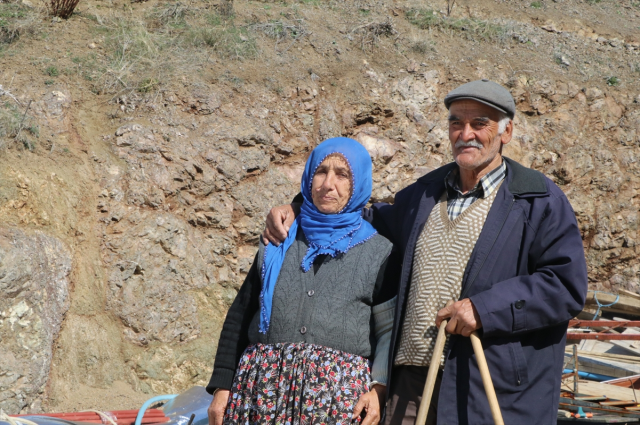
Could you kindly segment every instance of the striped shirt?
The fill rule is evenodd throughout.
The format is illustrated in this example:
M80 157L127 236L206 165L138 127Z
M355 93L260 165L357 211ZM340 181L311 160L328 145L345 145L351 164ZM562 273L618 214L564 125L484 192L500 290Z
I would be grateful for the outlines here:
M447 208L448 216L451 221L455 220L458 216L477 200L485 198L493 193L506 176L506 166L503 160L500 166L483 176L475 187L464 195L459 187L459 169L455 168L449 172L445 180L445 184L447 191Z

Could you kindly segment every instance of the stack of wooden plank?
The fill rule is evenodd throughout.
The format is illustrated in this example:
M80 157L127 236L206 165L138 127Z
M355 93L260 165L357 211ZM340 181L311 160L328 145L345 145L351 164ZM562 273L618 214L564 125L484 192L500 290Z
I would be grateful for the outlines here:
M580 408L595 415L592 419L584 419L593 423L640 422L640 295L622 290L618 295L589 291L585 310L570 323L567 339L567 348L565 354L565 373L563 381L558 423L566 423L577 420L572 417L563 420L564 417L574 415Z

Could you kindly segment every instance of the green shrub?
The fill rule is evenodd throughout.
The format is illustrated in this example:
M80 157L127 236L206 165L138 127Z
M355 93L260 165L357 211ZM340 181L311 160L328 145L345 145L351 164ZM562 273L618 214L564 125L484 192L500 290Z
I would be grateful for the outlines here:
M60 18L67 19L71 17L73 13L75 8L79 2L79 0L49 0L49 7L51 15Z
M205 46L210 48L219 55L224 58L236 58L241 59L253 57L257 54L257 50L255 40L249 34L247 28L223 25L216 27L191 27L185 35L186 40L192 45L198 47Z
M159 85L159 81L157 79L153 78L145 78L141 83L138 88L138 91L142 93L148 93L152 91Z
M59 76L59 70L54 66L50 66L46 68L45 73L50 76L53 77Z

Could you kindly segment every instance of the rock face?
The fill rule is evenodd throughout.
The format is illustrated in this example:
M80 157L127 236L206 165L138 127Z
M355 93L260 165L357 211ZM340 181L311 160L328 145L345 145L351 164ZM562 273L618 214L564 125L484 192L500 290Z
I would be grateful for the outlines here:
M0 325L0 408L8 412L18 412L25 408L38 410L43 388L47 381L51 363L53 344L57 337L66 311L69 307L69 274L71 270L71 256L68 250L59 240L38 232L30 235L19 230L2 227L0 233Z

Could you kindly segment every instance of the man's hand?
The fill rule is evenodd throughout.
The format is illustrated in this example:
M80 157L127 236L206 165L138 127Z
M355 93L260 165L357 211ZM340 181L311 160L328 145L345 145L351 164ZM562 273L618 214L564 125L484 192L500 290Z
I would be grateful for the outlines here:
M266 220L266 227L262 235L265 245L267 245L271 242L277 246L285 240L288 234L289 229L300 209L299 205L295 204L291 205L284 205L272 208L268 214Z
M383 406L385 400L387 387L383 385L375 384L371 390L371 391L361 396L354 409L353 415L353 419L358 418L363 410L367 413L361 425L376 425L379 423L381 416L381 406Z
M208 415L208 419L209 425L222 425L228 402L230 391L223 389L217 390L213 399L207 411Z
M448 323L445 329L448 334L459 334L465 337L469 337L472 332L478 329L482 328L481 320L472 302L467 298L465 298L452 304L449 306L442 309L437 313L436 321L436 325L439 329L442 320L449 319Z

